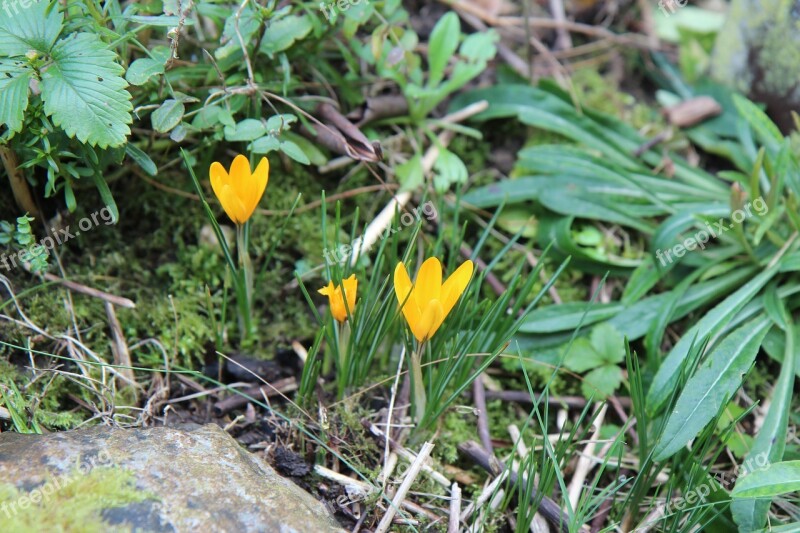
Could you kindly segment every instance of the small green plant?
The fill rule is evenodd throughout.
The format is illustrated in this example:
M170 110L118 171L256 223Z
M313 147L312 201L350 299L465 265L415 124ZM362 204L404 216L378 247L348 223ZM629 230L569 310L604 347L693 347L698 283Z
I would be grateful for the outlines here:
M120 160L124 152L111 150L125 146L130 130L132 103L117 55L100 36L101 21L91 18L87 29L77 30L72 18L78 14L71 2L68 10L55 0L33 0L26 4L6 4L0 12L0 124L5 125L0 141L18 154L24 168L41 167L47 176L45 191L48 196L63 188L66 202L72 211L76 204L72 181L88 176L92 177L105 202L118 218L115 204L102 174L105 163L113 159ZM11 173L19 169L6 169Z
M0 246L4 245L8 246L14 241L21 249L13 254L22 262L29 263L31 271L36 272L45 271L48 267L48 252L45 247L37 243L36 238L30 223L36 219L26 214L16 219L16 227L5 221L0 221ZM0 265L7 269L18 266L16 259L10 259L4 255L0 259Z
M575 372L584 373L582 384L582 392L586 398L603 399L613 394L619 387L623 379L622 370L618 365L624 362L625 357L624 338L611 324L603 323L593 328L590 336L577 338L569 347L563 362L564 367Z

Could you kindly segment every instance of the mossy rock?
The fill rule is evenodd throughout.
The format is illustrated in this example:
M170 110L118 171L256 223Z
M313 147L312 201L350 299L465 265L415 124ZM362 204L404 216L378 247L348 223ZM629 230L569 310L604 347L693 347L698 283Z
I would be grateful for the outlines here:
M218 426L208 425L189 429L159 428L127 430L102 427L41 435L0 433L0 530L20 532L57 531L67 532L143 531L240 531L244 532L297 531L333 532L342 531L321 503L290 481L281 477L260 458L244 450Z
M752 99L766 104L768 112L785 133L792 129L790 110L800 111L800 4L795 0L733 0L727 20L717 38L712 65L712 76L748 95Z

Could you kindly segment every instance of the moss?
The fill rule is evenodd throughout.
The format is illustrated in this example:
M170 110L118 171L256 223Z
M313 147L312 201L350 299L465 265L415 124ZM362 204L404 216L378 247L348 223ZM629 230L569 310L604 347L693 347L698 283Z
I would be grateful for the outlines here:
M637 98L621 90L618 83L610 76L605 76L593 68L584 68L576 71L571 78L578 100L583 107L608 114L614 116L638 129L656 123L664 126L663 118L651 108L644 104L637 102Z
M152 499L151 495L138 491L135 487L133 474L127 471L108 467L98 467L85 474L77 470L69 475L51 479L39 488L27 493L7 484L0 485L0 508L3 512L4 530L22 533L44 531L56 531L90 533L108 531L113 528L101 518L102 510ZM112 529L120 530L118 525Z

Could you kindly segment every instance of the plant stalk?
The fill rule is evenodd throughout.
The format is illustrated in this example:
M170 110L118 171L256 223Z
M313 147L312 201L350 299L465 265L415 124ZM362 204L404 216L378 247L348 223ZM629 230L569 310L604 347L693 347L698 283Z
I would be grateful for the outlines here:
M239 271L237 277L237 298L239 310L239 320L242 340L249 340L253 333L252 315L253 291L253 270L252 263L249 256L247 245L246 225L237 225L237 248L239 264Z

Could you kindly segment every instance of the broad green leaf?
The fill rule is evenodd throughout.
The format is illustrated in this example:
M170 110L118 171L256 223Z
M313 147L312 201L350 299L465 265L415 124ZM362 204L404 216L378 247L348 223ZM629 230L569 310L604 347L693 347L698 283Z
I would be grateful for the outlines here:
M605 304L601 303L571 302L557 305L552 305L535 310L528 314L520 328L520 332L531 333L550 333L560 331L572 331L580 325L588 326L614 316L625 308L623 304L615 302Z
M313 28L312 24L308 16L303 16L291 15L281 19L269 22L259 48L260 52L271 56L276 53L290 48L297 40L300 40L307 36Z
M761 428L757 433L752 448L743 464L770 464L778 462L783 458L789 421L789 414L792 408L793 391L798 354L796 352L796 329L786 315L785 305L777 313L783 320L786 340L784 357L781 371L774 389L772 400ZM770 500L736 499L731 504L731 509L734 520L742 530L749 531L761 528L766 524ZM747 476L742 476L737 481L737 485L745 480Z
M757 356L761 343L772 322L764 317L752 321L744 325L725 338L711 353L695 375L689 379L679 397L673 410L670 414L663 434L654 451L654 461L664 461L679 451L703 429L717 415L738 389ZM690 334L686 333L684 339Z
M310 164L310 160L298 145L291 141L287 140L282 140L280 143L280 151L287 155L296 161L302 164L306 165Z
M3 59L0 63L0 125L7 125L10 131L14 133L21 131L24 120L24 114L29 102L29 82L34 72L22 62Z
M151 118L152 125L155 131L163 133L169 132L179 124L183 118L185 111L185 106L181 101L173 99L167 99L161 106L152 113Z
M125 89L128 84L121 76L124 70L117 62L117 56L94 33L79 33L58 41L51 51L52 63L42 72L41 88L45 111L53 120L54 124L60 127L71 137L77 137L79 141L104 148L120 146L125 143L130 131L128 124L132 123L131 110L131 96Z
M284 131L281 135L281 139L285 141L290 141L297 145L308 158L312 164L319 166L326 164L328 159L314 143L304 137L289 131Z
M420 186L424 181L424 171L422 167L422 159L419 154L415 154L411 159L396 167L397 178L403 191L414 190Z
M459 50L460 55L473 62L479 62L484 63L494 58L496 54L496 48L495 44L500 38L494 30L489 30L484 32L478 32L470 34L465 38Z
M584 372L588 370L596 368L605 364L605 362L602 356L587 338L577 338L569 348L569 350L564 359L564 366L569 369L575 372Z
M601 357L604 362L613 364L622 362L625 357L625 343L624 338L618 330L612 325L606 322L598 325L593 329L590 337L592 345Z
M200 129L213 129L222 124L220 117L223 110L220 106L214 105L201 108L194 117L192 121L192 127ZM235 122L231 121L232 127L235 127Z
M692 345L719 333L734 317L774 276L778 272L778 267L774 266L760 274L729 296L710 311L696 324L684 333L679 342L674 346L657 371L647 395L647 404L648 410L651 414L656 413L661 409L676 387L680 371Z
M276 134L288 128L288 126L297 121L296 115L290 114L277 114L279 115L274 115L267 120L266 127L269 132Z
M230 142L243 141L252 141L267 134L267 128L261 120L253 119L244 119L235 125L235 127L224 127L225 140Z
M619 386L622 380L622 371L619 367L611 365L605 365L593 370L584 376L581 388L583 395L588 398L592 397L596 400L600 400L612 395Z
M429 41L428 52L429 70L428 87L434 87L438 85L444 77L444 72L449 60L453 57L458 47L461 33L460 24L458 16L455 12L450 11L439 20L432 30Z
M452 185L466 182L469 174L467 169L461 158L449 150L442 148L438 157L434 165L434 184L436 191L442 194L448 190Z
M46 0L30 1L28 7L24 7L21 3L8 0L3 0L0 10L0 56L15 57L26 55L30 51L36 51L41 55L49 53L62 29L63 14L59 10L56 2Z
M732 498L770 498L784 494L800 491L800 460L774 463L762 469L756 470L740 478L731 494Z
M246 3L244 7L240 13L228 11L229 15L225 23L223 30L222 40L225 44L215 50L214 54L217 60L222 64L220 68L224 71L231 64L238 59L242 58L241 43L238 36L240 36L245 45L249 45L252 40L261 27L262 21L259 11L253 9L250 3ZM239 31L237 35L237 23Z
M279 140L274 136L268 135L253 141L249 146L249 150L256 154L266 154L280 148L281 144Z
M164 73L164 63L150 58L140 58L131 63L126 73L126 80L133 85L138 86L144 85L153 77Z
M141 168L148 174L151 176L156 176L158 171L157 167L150 157L143 151L134 144L128 143L126 146L126 154Z

